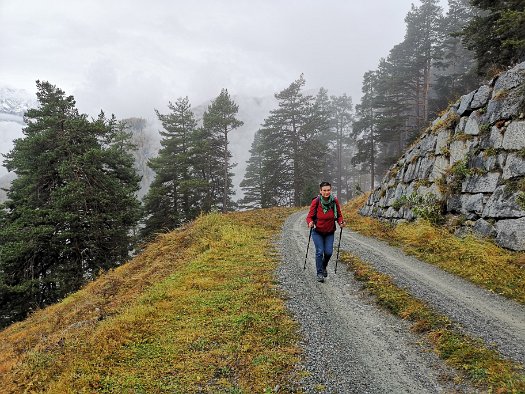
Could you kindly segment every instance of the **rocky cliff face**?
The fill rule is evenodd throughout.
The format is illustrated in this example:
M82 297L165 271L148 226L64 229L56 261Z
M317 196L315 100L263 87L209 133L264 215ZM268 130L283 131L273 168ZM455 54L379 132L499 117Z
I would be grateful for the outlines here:
M380 185L370 196L360 213L396 222L423 217L437 221L454 218L460 234L471 232L484 237L493 237L501 246L514 250L525 250L525 61L493 79L490 83L462 97L431 125L390 169Z

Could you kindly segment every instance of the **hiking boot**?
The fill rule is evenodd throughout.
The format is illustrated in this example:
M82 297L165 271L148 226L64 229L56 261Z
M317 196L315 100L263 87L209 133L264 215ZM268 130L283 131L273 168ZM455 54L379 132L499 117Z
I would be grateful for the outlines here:
M325 279L328 275L327 269L325 268L324 267L322 274Z
M321 274L317 274L317 281L320 282L324 282L324 276Z

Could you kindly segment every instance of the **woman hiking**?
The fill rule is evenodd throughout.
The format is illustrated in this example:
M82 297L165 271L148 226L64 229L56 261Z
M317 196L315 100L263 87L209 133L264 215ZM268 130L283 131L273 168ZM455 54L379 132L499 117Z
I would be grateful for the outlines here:
M327 275L327 265L333 253L334 234L336 230L335 222L337 222L342 229L345 225L338 200L331 193L331 184L323 181L320 185L320 195L313 199L306 220L307 223L312 232L312 237L316 250L316 260L317 280L323 283Z

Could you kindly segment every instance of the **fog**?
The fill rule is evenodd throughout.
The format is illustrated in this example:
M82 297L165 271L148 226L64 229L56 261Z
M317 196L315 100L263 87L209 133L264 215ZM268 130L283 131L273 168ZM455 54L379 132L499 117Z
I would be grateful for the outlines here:
M217 96L222 88L228 88L231 95L267 96L284 89L303 72L309 87L315 89L324 86L332 94L348 93L356 101L360 95L362 74L368 70L375 69L379 61L404 35L404 20L413 0L327 0L252 0L132 1L0 0L0 84L35 92L35 79L46 80L74 95L80 111L95 115L102 109L121 118L132 116L153 117L153 108L165 109L168 101L187 95L194 106Z
M156 121L154 109L166 114L168 102L187 95L193 107L201 106L217 96L224 87L239 104L262 102L266 104L247 108L240 108L240 113L254 118L246 120L242 138L232 135L232 152L238 165L234 181L236 187L242 178L253 134L269 110L272 96L285 88L303 73L307 83L305 88L313 92L321 87L327 88L330 95L349 94L357 104L360 98L362 77L365 72L376 68L380 58L385 57L393 46L403 40L405 29L404 19L411 6L412 0L326 0L252 0L132 1L0 0L0 85L35 93L35 80L48 81L75 96L78 109L94 117L102 110L119 118L140 117L147 119L152 133L156 135L160 125ZM0 128L2 147L0 153L5 153L13 146L10 142L19 126L5 124Z

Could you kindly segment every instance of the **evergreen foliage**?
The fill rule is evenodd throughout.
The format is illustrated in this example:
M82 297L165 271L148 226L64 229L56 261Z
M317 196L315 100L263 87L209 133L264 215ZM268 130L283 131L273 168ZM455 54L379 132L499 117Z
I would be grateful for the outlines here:
M306 81L302 75L285 89L275 95L278 101L278 108L272 110L257 132L250 151L251 155L245 176L241 184L246 196L239 202L244 207L297 206L307 205L318 192L318 185L321 180L335 179L336 190L341 191L349 176L343 172L343 155L348 153L347 147L350 142L348 138L352 117L351 112L352 108L351 99L345 95L338 97L329 97L326 89L321 88L316 96L304 95L303 90Z
M192 136L197 126L197 122L191 108L188 97L178 99L174 104L170 102L167 106L172 112L165 115L155 111L165 130L160 132L162 139L158 156L148 161L148 166L154 170L155 177L144 199L144 225L141 231L142 237L147 238L157 232L164 232L172 230L186 221L194 218L198 213L195 202L197 198L193 193L192 168L190 154L193 141Z
M469 0L449 0L449 6L448 11L440 26L442 39L439 44L441 53L441 57L434 62L435 68L435 82L433 88L434 93L430 100L429 106L432 114L437 114L453 100L458 98L462 95L475 89L479 86L480 80L476 72L477 65L474 52L466 48L463 44L461 38L461 31L477 13L475 9L470 5Z
M262 142L262 133L259 129L254 136L250 151L250 157L248 161L244 178L241 182L240 185L244 192L244 198L238 203L244 208L251 209L260 207L265 208L272 206L272 202L267 198L272 195L270 191L265 190L266 181L264 181L263 170L264 158Z
M478 62L478 71L481 75L494 74L525 59L525 2L521 0L471 0L471 4L481 10L469 23L463 30L463 37L466 47L474 51Z
M419 7L414 4L406 17L406 33L403 41L393 47L386 58L380 60L377 70L367 72L363 79L363 96L361 104L356 106L357 117L354 129L354 135L357 140L358 151L353 160L355 164L370 172L370 187L374 185L378 176L382 176L388 167L399 158L407 147L449 103L479 85L479 80L474 71L476 66L474 53L462 47L458 34L475 14L475 10L468 4L467 0L449 0L449 12L444 16L437 0L421 0Z
M213 206L220 206L223 213L231 209L232 204L231 197L234 193L232 186L232 180L233 174L230 170L236 165L229 162L232 156L228 146L229 145L228 136L231 131L243 125L243 122L236 118L238 111L238 106L231 98L226 88L222 90L218 97L212 102L203 116L203 127L211 141L212 148L209 152L208 159L214 163L209 168L209 176L213 186L212 201ZM218 197L222 197L222 202L219 202Z
M235 207L230 197L234 194L231 179L233 175L231 171L234 165L230 161L232 156L228 148L228 136L231 131L244 124L236 118L238 107L230 97L227 90L223 89L219 95L209 106L203 117L203 126L199 127L188 98L179 98L174 104L170 102L168 106L170 113L164 114L156 113L163 126L161 146L158 156L150 160L148 164L155 172L155 177L149 190L144 199L145 211L144 225L141 231L142 237L146 239L157 233L170 231L195 218L201 213L219 209L226 211Z
M24 117L27 125L23 130L24 137L16 140L12 151L7 155L4 163L9 170L18 174L7 194L8 199L2 206L0 217L0 326L25 317L29 311L57 301L97 275L100 270L106 270L126 261L133 244L132 231L139 217L139 204L135 196L140 181L133 168L133 158L130 152L129 133L113 118L107 120L102 112L97 120L90 120L76 109L74 98L47 82L37 81L39 107L29 110Z
M352 98L344 94L341 96L331 96L330 108L331 126L334 134L333 145L332 149L334 153L334 159L335 167L329 165L328 168L334 168L335 172L329 179L334 179L333 184L337 192L337 196L340 201L343 201L343 191L346 198L350 197L349 185L351 172L348 166L353 152L349 148L351 145L350 133L353 120Z
M357 119L354 123L353 130L354 135L357 141L357 153L352 159L353 164L362 164L362 170L368 170L372 176L370 182L372 190L374 188L375 172L375 164L377 153L376 135L375 131L376 125L376 119L374 115L374 104L377 99L372 88L373 84L376 79L376 72L370 71L364 74L364 80L362 89L363 95L360 104L356 106L356 111Z

